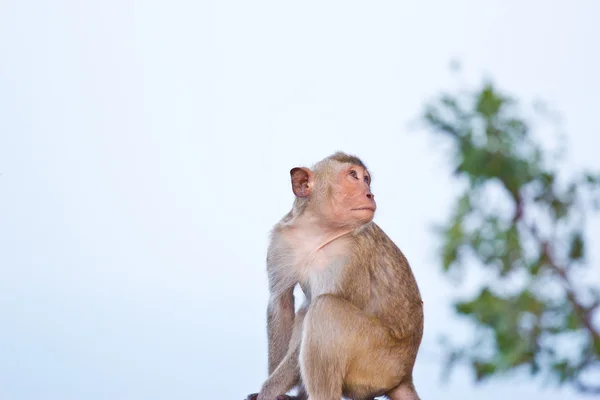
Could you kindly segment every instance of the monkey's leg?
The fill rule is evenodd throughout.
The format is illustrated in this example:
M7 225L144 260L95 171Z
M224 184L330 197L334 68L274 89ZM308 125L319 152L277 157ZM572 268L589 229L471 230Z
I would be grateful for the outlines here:
M411 380L412 361L404 345L392 336L390 331L379 319L365 315L360 309L339 297L332 295L321 295L313 301L305 318L300 355L300 365L303 382L306 386L310 400L338 400L343 396L354 399L367 399L382 395L397 387L403 382Z
M417 393L413 384L412 381L403 383L391 391L385 394L392 400L421 400Z

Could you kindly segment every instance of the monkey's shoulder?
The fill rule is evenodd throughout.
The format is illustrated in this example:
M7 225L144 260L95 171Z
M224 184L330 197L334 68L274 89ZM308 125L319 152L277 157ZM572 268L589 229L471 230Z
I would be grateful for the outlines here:
M370 223L366 224L355 232L355 239L360 249L366 249L369 255L380 255L387 254L406 260L405 256L396 244L375 222L371 221Z
M360 264L365 265L369 268L371 279L371 293L375 298L384 299L384 303L399 302L398 306L407 307L409 303L420 304L420 295L417 282L407 259L401 250L383 230L376 223L372 222L364 227L355 238L362 244L356 247L363 249L364 253L357 255Z

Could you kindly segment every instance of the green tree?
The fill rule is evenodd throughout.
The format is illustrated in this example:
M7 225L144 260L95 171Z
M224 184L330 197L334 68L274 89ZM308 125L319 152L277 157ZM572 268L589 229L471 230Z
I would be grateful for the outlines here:
M563 172L561 152L552 152L540 145L531 132L532 123L515 100L497 90L491 83L485 83L481 89L443 94L425 106L423 118L427 131L444 138L451 148L451 161L461 193L456 200L448 221L439 229L441 265L446 274L460 283L478 276L477 290L455 300L454 310L473 327L474 338L459 344L455 339L447 344L448 372L459 362L466 363L473 371L477 382L496 375L520 369L528 370L533 376L539 374L559 384L568 384L583 393L600 393L600 331L596 313L600 303L600 289L587 277L600 275L600 268L588 265L585 254L590 242L586 235L585 224L591 214L600 210L600 175L584 172L568 176ZM542 120L534 107L531 120Z

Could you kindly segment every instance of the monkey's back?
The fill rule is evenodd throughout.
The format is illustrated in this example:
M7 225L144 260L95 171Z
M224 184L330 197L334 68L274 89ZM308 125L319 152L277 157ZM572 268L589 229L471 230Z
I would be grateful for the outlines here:
M375 222L371 222L358 231L356 238L360 249L368 249L356 255L357 264L369 270L370 288L369 298L364 311L378 318L391 329L395 336L404 340L409 340L414 346L419 347L423 332L423 304L417 283L407 259L398 247Z

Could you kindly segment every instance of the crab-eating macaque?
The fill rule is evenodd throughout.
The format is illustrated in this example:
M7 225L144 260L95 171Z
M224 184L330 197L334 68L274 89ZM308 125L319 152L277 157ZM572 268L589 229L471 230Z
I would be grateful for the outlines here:
M312 169L297 167L290 170L292 189L296 197L292 209L273 229L267 256L267 265L270 293L267 315L269 377L258 394L249 395L247 399L260 400L292 399L286 393L295 387L299 387L298 399L323 400L339 400L343 396L350 399L363 400L385 395L394 400L419 400L413 382L412 373L423 332L423 304L415 278L403 253L373 220L376 204L371 189L371 175L362 161L357 157L338 152L315 164ZM298 283L305 294L305 303L295 312L293 290Z

